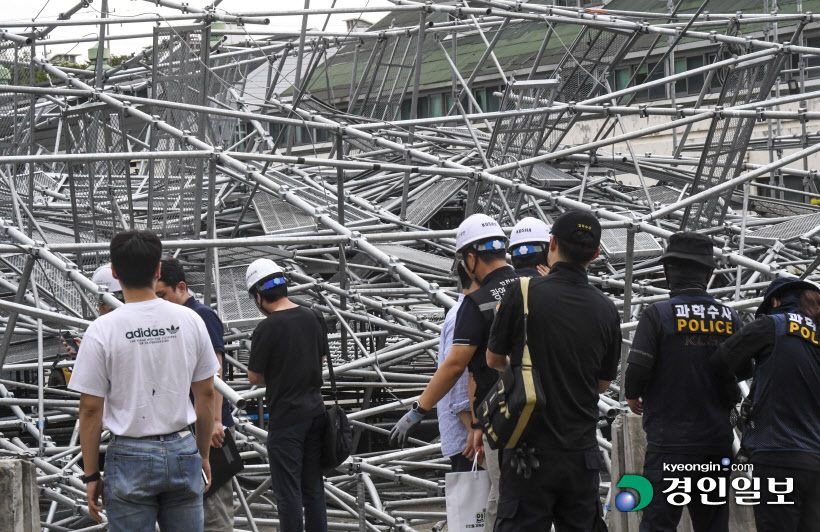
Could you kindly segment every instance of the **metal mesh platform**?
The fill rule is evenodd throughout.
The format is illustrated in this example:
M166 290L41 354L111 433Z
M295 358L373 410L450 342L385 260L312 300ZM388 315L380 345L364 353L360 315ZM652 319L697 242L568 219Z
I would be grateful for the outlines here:
M409 222L418 225L424 225L460 190L466 185L463 180L452 178L446 178L440 180L429 187L425 190L408 206L406 215Z
M46 261L38 260L35 264L31 276L41 289L40 296L44 301L56 307L61 307L67 309L80 316L89 315L89 309L84 309L82 299L75 285L68 279L64 273ZM6 263L18 274L23 270L28 256L20 254L2 256L1 260ZM96 303L96 295L86 294L90 302Z
M762 244L772 244L778 240L784 242L796 239L820 226L820 213L816 213L803 216L784 222L747 234L746 239L747 242Z
M220 292L218 301L219 315L226 327L239 327L255 323L263 318L259 311L249 297L245 282L245 276L248 264L242 264L219 268L219 274Z
M451 259L402 245L378 245L378 249L391 256L394 256L402 261L420 268L435 271L441 273L448 273L452 271L453 261Z
M626 259L627 249L627 228L615 228L613 229L603 229L602 232L600 245L603 252L610 260L622 260ZM651 235L641 232L635 233L634 254L634 258L649 258L660 256L663 252L663 248Z
M738 176L742 172L743 162L756 121L756 118L725 118L715 116L705 142L706 149L703 154L696 175L694 183L690 190L690 196L724 183ZM767 99L781 69L782 58L774 57L767 61L759 61L746 65L730 69L717 105L737 106ZM718 226L723 223L734 191L728 190L721 194L713 196L704 201L693 204L686 208L681 224L681 229L692 230Z
M574 186L580 183L581 180L553 166L546 164L534 164L530 178L533 182L539 186L548 187L559 187Z
M266 234L274 234L280 232L307 229L315 227L316 223L313 217L297 209L283 200L268 194L260 193L256 193L253 199L253 206Z
M648 187L649 194L652 199L653 204L668 205L678 202L682 192L683 191L666 186L659 185ZM646 196L642 189L639 189L630 194L631 197L637 201L646 201Z

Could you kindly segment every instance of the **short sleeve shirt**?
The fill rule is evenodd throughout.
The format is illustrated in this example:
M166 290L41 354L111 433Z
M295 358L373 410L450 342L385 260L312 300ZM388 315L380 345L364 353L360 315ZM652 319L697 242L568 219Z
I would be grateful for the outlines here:
M453 334L452 345L469 346L478 346L482 344L486 333L485 329L484 320L478 307L472 299L465 297L457 311Z
M328 354L327 337L316 313L302 306L273 312L258 324L253 334L248 369L253 372L263 374L266 386L266 400L270 425L277 427L286 427L325 413L321 392L322 380L322 357Z
M185 307L157 299L142 302L128 303L115 311L100 317L91 324L83 338L69 385L72 390L104 398L103 426L117 436L140 437L168 434L182 429L196 421L196 414L187 396L192 382L199 382L217 374L219 367L205 325L196 313Z
M598 419L598 380L610 381L616 378L621 346L620 319L616 307L604 294L588 283L584 268L566 263L556 263L547 276L531 279L528 301L529 309L527 336L533 365L538 373L546 399L546 409L535 414L535 425L529 432L535 445L564 451L593 449L597 447L596 426ZM511 356L511 363L520 363L523 350L523 298L519 284L508 288L501 303L491 330L488 348L492 353Z
M184 304L184 305L198 314L205 324L214 352L221 352L224 356L225 350L223 336L224 328L220 319L213 309L199 302L193 297L189 297ZM231 412L230 402L223 396L221 417L223 427L229 427L234 426L234 422Z

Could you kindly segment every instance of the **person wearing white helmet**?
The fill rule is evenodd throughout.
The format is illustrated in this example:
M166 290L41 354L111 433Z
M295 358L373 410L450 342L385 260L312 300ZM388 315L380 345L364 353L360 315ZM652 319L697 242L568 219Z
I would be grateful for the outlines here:
M516 271L506 263L506 235L498 223L486 214L474 214L463 221L458 228L456 240L456 249L466 270L482 286L464 298L457 314L452 349L412 409L396 425L390 433L390 442L403 445L409 435L427 414L456 383L464 370L468 367L475 386L471 398L473 407L471 427L474 431L474 446L477 451L483 450L492 486L486 509L485 531L492 531L496 516L500 470L497 451L492 450L486 443L475 416L475 410L496 383L499 373L486 365L486 347L496 307L508 287L518 279Z
M91 280L96 284L118 299L119 301L124 302L122 294L122 288L118 279L113 276L111 263L108 263L97 268L92 275ZM77 333L70 333L76 346L69 346L66 341L61 342L67 353L73 357L77 356L77 348L81 345L82 337ZM115 308L104 302L100 296L97 302L99 315L101 316L113 311ZM67 384L70 379L71 371L65 368L62 373L63 384ZM53 372L56 385L61 383L59 374Z
M277 498L280 532L327 532L327 520L323 480L320 462L323 437L327 419L321 392L323 358L329 355L326 325L317 312L297 305L288 299L287 282L283 269L270 259L257 259L246 270L246 284L249 295L266 318L258 324L253 333L248 368L249 382L254 385L266 386L266 401L268 417L268 436L267 443L273 491Z
M109 263L97 268L92 275L91 280L96 284L106 289L111 294L122 302L122 288L118 279L113 276L111 264ZM99 299L98 304L99 315L103 315L114 310L114 308Z
M546 223L539 219L532 217L525 217L516 224L511 233L509 248L513 267L522 276L534 276L545 275L549 272L548 261L547 261L551 237L550 228Z

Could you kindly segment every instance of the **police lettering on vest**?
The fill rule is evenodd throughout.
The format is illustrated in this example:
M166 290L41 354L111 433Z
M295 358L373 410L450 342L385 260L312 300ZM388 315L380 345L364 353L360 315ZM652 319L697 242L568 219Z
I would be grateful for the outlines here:
M806 375L820 375L820 347L818 343L817 324L806 315L791 313L770 315L775 324L775 346L770 356L755 368L752 414L749 425L743 436L743 446L752 454L762 451L792 451L817 453L820 448L820 416L817 409L800 408L800 405L817 404L820 399L820 394L815 383Z
M817 346L820 346L820 338L818 338L817 327L811 318L793 313L789 313L788 317L787 334L799 337Z
M644 402L643 424L649 444L654 447L668 449L696 448L716 453L731 450L732 432L727 408L721 402L719 387L709 368L709 360L717 347L737 330L741 321L733 310L719 303L706 293L680 293L668 301L656 303L662 331L657 350L653 377L643 394ZM678 382L686 382L686 387L670 386ZM692 396L698 397L698 401L691 401Z
M734 332L733 316L730 309L722 305L690 304L674 304L677 333L692 334L714 334L726 336L731 336Z

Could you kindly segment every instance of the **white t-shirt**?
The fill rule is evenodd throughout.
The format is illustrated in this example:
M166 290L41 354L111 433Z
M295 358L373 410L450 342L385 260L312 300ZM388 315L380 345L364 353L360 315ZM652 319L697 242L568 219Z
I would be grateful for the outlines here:
M167 434L181 430L197 419L189 397L190 383L207 379L218 373L219 365L202 319L191 309L158 299L143 302L129 303L97 319L91 324L83 337L69 385L72 390L104 398L103 426L117 436L140 437Z

